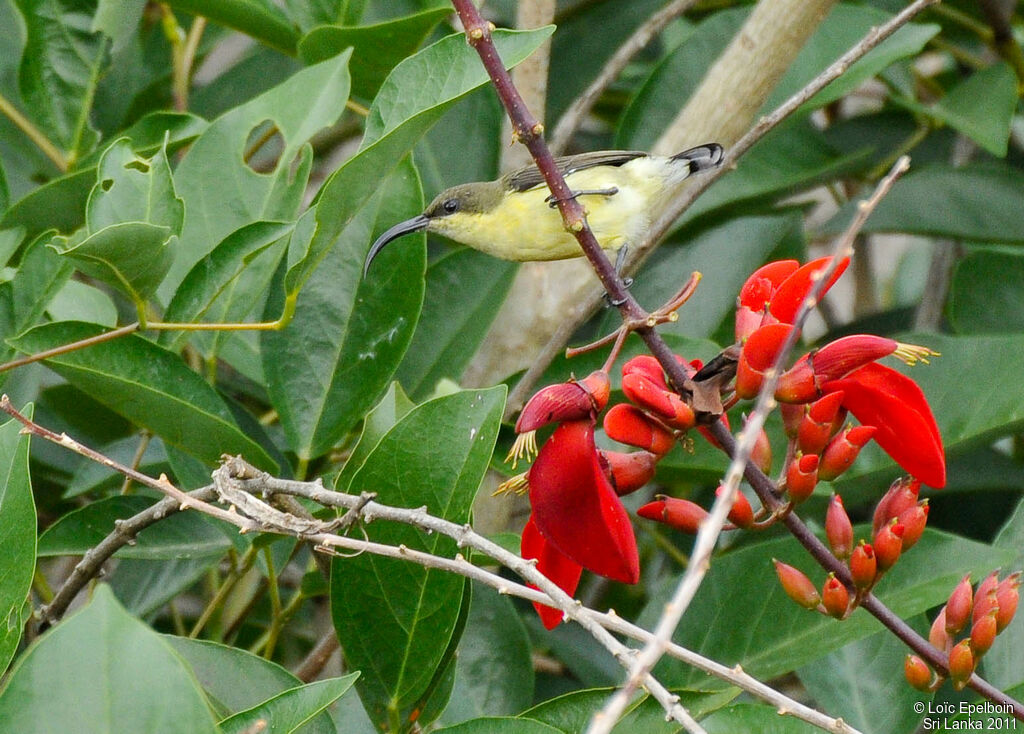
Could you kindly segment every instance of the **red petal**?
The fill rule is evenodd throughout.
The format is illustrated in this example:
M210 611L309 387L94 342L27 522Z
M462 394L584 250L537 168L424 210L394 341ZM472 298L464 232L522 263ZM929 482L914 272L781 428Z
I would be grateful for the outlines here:
M591 396L585 388L576 382L567 382L548 386L535 393L525 405L517 421L515 428L516 433L523 433L537 429L552 422L583 419L593 413L595 406Z
M812 276L817 272L826 268L831 260L831 255L809 262L794 272L780 284L772 299L769 312L781 322L792 324L797 312L806 295L812 290L815 280ZM825 295L843 273L849 263L849 258L843 258L823 290L821 296Z
M521 541L521 556L526 559L537 559L537 569L569 595L574 595L582 573L582 567L558 552L539 532L531 515L523 531ZM550 606L534 602L534 606L546 628L550 630L557 626L563 619L563 612ZM526 584L531 588L538 588L531 584Z
M794 327L787 324L770 324L761 327L751 335L743 345L737 367L735 386L736 394L742 399L751 399L757 396L764 378L763 373L774 364L782 345Z
M758 311L762 310L769 300L772 294L778 287L782 283L800 267L797 260L783 260L769 263L756 270L746 281L740 290L738 300L739 305Z
M914 381L893 369L872 363L850 373L846 378L828 383L824 386L827 392L841 390L845 393L844 404L862 424L875 426L877 430L873 438L903 469L926 484L935 488L944 487L946 480L944 451L937 425L923 393Z
M816 379L821 383L842 378L855 369L893 353L899 346L898 342L884 337L864 334L855 334L838 339L828 344L812 354L810 358Z
M539 530L560 552L583 567L614 580L626 583L636 583L639 578L639 562L633 529L628 516L601 467L594 441L594 427L589 420L562 423L543 446L529 472L530 496L534 519Z

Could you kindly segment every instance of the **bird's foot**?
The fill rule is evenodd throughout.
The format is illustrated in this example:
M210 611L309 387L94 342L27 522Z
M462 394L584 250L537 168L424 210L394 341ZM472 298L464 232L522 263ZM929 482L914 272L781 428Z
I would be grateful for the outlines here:
M551 208L557 208L558 204L569 199L576 199L581 196L588 195L595 195L612 196L618 193L619 189L616 187L612 187L605 189L581 190L572 193L568 199L560 199L551 194L546 197L545 200Z
M622 280L625 288L630 288L634 281L631 277L622 277L622 273L628 252L628 245L622 245L617 252L616 259L614 265L615 272ZM619 307L625 303L625 298L613 299L606 291L603 297L606 303L610 307Z

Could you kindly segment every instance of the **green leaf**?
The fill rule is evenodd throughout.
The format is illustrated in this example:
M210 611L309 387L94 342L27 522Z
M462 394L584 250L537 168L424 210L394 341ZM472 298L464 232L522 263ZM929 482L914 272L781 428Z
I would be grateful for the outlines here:
M29 455L29 435L21 433L21 424L12 418L0 426L0 525L0 545L4 550L0 557L0 671L4 671L17 649L23 629L23 611L31 588L35 566L36 544L36 514L28 467ZM33 410L31 404L22 409L22 413L31 418Z
M322 25L309 31L299 42L298 53L304 63L311 64L333 57L347 47L354 47L350 66L353 94L368 100L374 98L387 76L398 63L415 51L435 27L451 13L451 8L434 8L405 17L365 26L337 25Z
M763 680L777 677L879 630L879 623L861 609L842 622L798 608L783 591L772 569L771 561L774 557L804 570L818 584L825 576L793 538L782 538L750 545L715 558L711 572L686 613L701 624L681 624L674 637L675 642L729 665L740 663L747 672ZM905 618L924 611L946 599L952 586L967 572L978 574L1005 563L1012 555L1006 551L960 537L929 529L911 551L902 556L876 588L876 595L897 615ZM689 685L705 679L705 675L672 659L659 664L658 678L668 686ZM646 627L656 620L678 580L670 579L653 595L636 623ZM757 599L756 613L752 615L749 599Z
M412 341L395 376L416 399L430 395L440 380L447 378L457 383L486 335L512 284L517 264L501 261L466 247L447 254L432 262L427 270L424 303Z
M311 151L307 142L316 132L334 123L342 113L349 94L348 54L344 53L332 59L300 71L256 98L227 112L215 120L193 144L175 171L175 182L185 201L186 216L175 262L160 293L166 302L192 267L230 234L244 225L257 221L289 221L295 218L306 187L311 161ZM254 142L250 136L264 132L271 123L285 140L276 167L269 173L256 172L244 159Z
M286 293L292 294L298 291L363 204L377 189L378 181L396 167L426 131L440 119L451 104L487 82L488 78L474 50L465 43L464 34L452 34L401 62L388 78L375 99L366 122L365 132L359 153L351 158L327 180L319 193L315 210L316 228L312 238L297 241L289 253L289 268L285 282ZM492 35L495 45L505 64L510 67L528 57L554 30L550 27L526 32L497 31ZM444 69L446 74L438 75L436 69Z
M119 561L109 579L110 587L120 603L133 615L148 618L162 608L170 601L200 581L218 564L220 558L216 556L195 557L155 561L126 558Z
M72 161L94 146L99 136L89 125L88 118L97 81L106 60L109 44L102 35L91 30L92 3L81 0L14 0L25 22L27 39L19 70L19 89L30 118Z
M603 708L609 697L614 694L615 688L590 688L576 691L549 699L525 711L520 718L543 722L569 734L584 731L594 715ZM629 734L634 731L646 734L673 734L684 731L681 725L673 721L666 721L665 712L660 703L647 695L634 701L613 729L614 734ZM711 692L685 690L675 690L671 692L680 697L680 702L695 718L700 719L709 712L720 708L736 697L739 691L733 687Z
M341 492L347 492L353 476L362 466L366 459L386 433L416 405L407 396L398 382L392 382L378 404L364 417L362 429L358 442L346 462L334 484L334 488Z
M865 223L864 232L899 232L946 237L986 242L1001 242L1017 244L1024 242L1024 219L1018 216L1015 208L1024 196L1024 174L1017 168L997 163L968 165L956 168L945 165L928 165L910 173L897 182ZM856 202L850 202L826 225L826 232L837 233L844 229L854 213Z
M283 692L301 685L301 681L281 666L241 649L205 640L198 640L168 635L163 638L190 665L214 708L225 716L249 709ZM306 726L302 734L337 734L328 716L322 714Z
M230 234L192 268L178 287L164 315L164 321L175 323L218 322L222 323L242 321L259 304L282 255L287 238L294 228L293 224L260 221L245 225ZM189 333L169 331L161 334L160 342L175 350L189 338Z
M956 263L948 300L948 313L953 329L962 334L999 333L1007 334L1024 332L1024 254L1003 249L974 249Z
M388 178L375 181L381 193L369 201L348 224L322 263L297 296L294 318L284 330L264 332L261 337L261 354L270 398L279 415L290 447L302 458L314 458L326 452L349 431L385 390L411 339L422 300L424 256L420 234L420 248L409 242L397 249L390 262L380 263L395 274L391 277L362 277L363 260L374 238L394 223L422 212L423 200L415 170L408 158ZM269 314L279 314L283 306L274 297L268 305ZM305 216L297 229L313 219Z
M915 713L915 703L931 700L931 696L917 691L905 682L903 661L908 651L906 646L888 630L883 630L845 646L799 669L798 676L820 709L865 732L885 732L889 734L912 734L920 722L920 715ZM908 621L920 635L927 637L929 622L922 614Z
M365 554L332 562L331 595L333 621L350 667L363 671L356 687L373 722L405 721L414 705L430 690L455 632L465 587L463 580L456 575L397 560ZM430 513L457 523L468 522L471 503L490 460L504 402L504 387L481 391L465 391L427 402L411 411L382 438L352 480L350 492L375 491L382 502L407 507L425 506ZM457 548L452 540L405 525L376 523L365 528L371 540L453 558Z
M65 284L73 271L73 266L45 245L50 235L45 233L24 249L16 276L13 280L0 284L0 333L6 337L18 335L41 319L49 303ZM0 345L0 359L7 362L16 352L7 342ZM7 375L0 375L1 383Z
M888 21L893 16L876 8L840 3L835 6L800 52L765 104L762 112L768 112L798 91L859 41L870 29ZM862 58L805 104L805 108L818 108L847 95L898 60L910 57L920 52L926 43L941 31L938 24L908 23Z
M0 693L0 718L11 731L27 734L70 730L80 734L138 731L141 725L147 731L187 731L193 734L215 734L217 728L196 681L183 660L174 653L160 636L129 614L118 604L108 586L99 584L89 605L38 639L19 660Z
M780 716L778 709L762 704L738 704L719 710L700 722L709 734L816 734L822 730L817 727L790 716Z
M1006 63L999 63L976 72L954 87L928 111L934 116L968 136L989 152L998 157L1006 157L1012 119L1018 102L1016 75Z
M533 700L534 678L530 644L525 627L510 600L479 584L474 584L467 624L459 645L456 659L454 687L448 705L443 714L442 723L451 724L482 716L514 715L528 708Z
M137 307L142 307L155 292L169 270L174 257L172 244L176 239L169 228L144 222L125 222L108 226L83 240L55 237L50 246L62 255L75 261L78 269L84 273L114 286L125 293Z
M220 729L226 734L244 734L251 731L256 724L262 721L270 731L291 734L300 730L312 719L346 693L359 676L358 672L342 677L321 680L288 690L250 709L238 713L220 722Z
M118 318L117 307L106 291L92 285L76 280L68 280L54 296L46 310L53 321L80 320L112 328L117 325Z
M278 6L267 0L172 0L168 3L172 8L197 16L203 16L216 23L239 31L252 37L270 47L291 55L295 54L295 46L298 40L298 32Z
M88 233L93 234L108 226L125 222L145 222L166 227L174 234L180 234L184 216L184 203L176 194L166 152L163 148L150 158L141 157L133 151L131 139L124 137L115 141L102 155L97 167L97 183L90 195L86 208L86 224Z
M501 717L484 717L466 721L452 726L447 726L437 731L446 734L561 734L561 730L540 722L525 718Z
M223 531L195 512L177 512L143 530L136 536L136 542L117 551L116 557L146 560L185 559L222 556L232 545ZM153 499L140 496L116 496L95 501L63 516L40 536L38 553L40 557L63 555L81 555L97 545L114 530L115 521L133 516L155 504Z
M207 463L215 464L223 453L239 453L258 465L272 471L277 467L263 449L240 431L225 403L201 377L186 367L178 356L135 334L130 335L50 358L45 363L71 383L111 409L159 436L167 443L178 446ZM8 341L24 353L36 353L102 334L105 330L94 325L80 322L59 322L38 327Z

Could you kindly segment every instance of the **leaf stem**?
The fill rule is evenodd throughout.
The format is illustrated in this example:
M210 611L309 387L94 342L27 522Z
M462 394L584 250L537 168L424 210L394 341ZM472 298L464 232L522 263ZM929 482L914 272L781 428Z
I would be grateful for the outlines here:
M69 164L65 154L37 127L14 106L10 101L0 94L0 111L34 143L40 150L57 168L62 173L68 172Z
M241 579L252 567L257 557L258 551L252 544L244 553L237 567L231 570L226 576L194 625L188 636L192 639L196 639L216 611L220 609L230 593Z

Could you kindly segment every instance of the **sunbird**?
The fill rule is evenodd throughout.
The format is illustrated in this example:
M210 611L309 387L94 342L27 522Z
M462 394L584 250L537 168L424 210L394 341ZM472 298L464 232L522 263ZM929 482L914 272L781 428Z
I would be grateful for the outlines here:
M509 173L496 181L468 183L451 187L437 195L422 214L394 225L378 237L369 250L364 266L364 278L374 257L388 244L403 235L424 230L442 235L493 256L511 261L547 261L579 257L583 254L576 239L567 231L541 174L534 164ZM555 159L574 197L584 197L587 221L604 250L618 251L620 263L627 244L638 242L645 234L654 215L674 192L676 185L691 175L720 165L723 155L722 146L712 143L689 149L667 158L637 151L594 151Z

